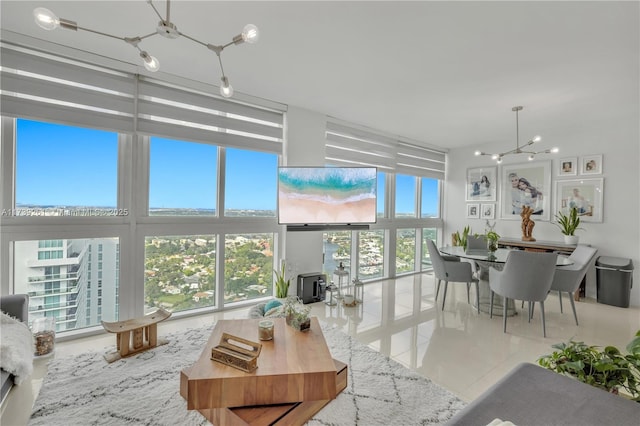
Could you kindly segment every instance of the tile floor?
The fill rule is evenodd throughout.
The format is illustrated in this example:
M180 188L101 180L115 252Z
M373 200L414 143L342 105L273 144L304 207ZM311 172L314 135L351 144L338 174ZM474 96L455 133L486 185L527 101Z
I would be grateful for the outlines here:
M538 357L551 351L552 344L573 339L596 345L613 345L623 349L640 327L640 307L621 308L597 303L589 299L577 303L579 326L575 325L568 300L564 299L565 314L560 313L557 294L551 294L546 302L547 338L543 338L538 309L531 323L527 323L526 316L521 313L508 319L506 335L502 331L502 317L497 315L492 319L485 313L478 314L467 302L465 285L450 284L444 312L441 308L441 294L437 307L434 298L434 280L431 274L420 274L364 285L364 303L355 307L329 306L322 302L312 304L312 314L354 336L360 341L427 377L467 401L473 400L520 362L534 362ZM33 402L46 372L46 359L37 359L31 383L14 388L3 405L0 423L4 426L19 426L27 423ZM167 321L160 324L158 334L169 333L188 327L198 327L219 319L246 318L248 308ZM57 343L54 356L61 357L91 350L98 350L115 345L114 335L102 334L70 341Z

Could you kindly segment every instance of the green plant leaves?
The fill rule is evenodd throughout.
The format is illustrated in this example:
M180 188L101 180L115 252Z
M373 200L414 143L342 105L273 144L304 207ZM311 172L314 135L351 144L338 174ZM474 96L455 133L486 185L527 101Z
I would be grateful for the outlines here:
M580 218L576 207L572 207L568 216L561 211L557 212L559 213L554 216L558 220L556 224L561 230L564 235L570 236L574 235L575 231L583 228L579 228Z
M573 377L580 381L617 394L619 388L623 389L633 400L640 402L640 329L626 348L629 354L623 355L617 347L607 346L601 349L597 346L590 346L582 342L569 341L568 343L559 343L551 345L555 352L538 358L538 364L550 370Z

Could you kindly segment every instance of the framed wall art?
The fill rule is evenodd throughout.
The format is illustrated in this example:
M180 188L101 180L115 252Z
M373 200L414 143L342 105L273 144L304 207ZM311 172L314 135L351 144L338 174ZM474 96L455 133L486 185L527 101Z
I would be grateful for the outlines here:
M569 214L572 207L576 207L582 222L603 222L603 178L589 179L562 180L556 181L556 211L560 211L567 215Z
M584 175L597 175L602 174L602 155L591 155L587 156L581 157L581 169L580 173Z
M483 203L482 205L481 203L480 214L480 218L483 219L494 219L495 217L495 204L491 203L492 204L487 204Z
M541 161L501 166L501 175L500 219L521 220L522 206L528 206L534 210L531 219L547 221L550 219L551 197L551 161Z
M483 167L481 168L471 168L467 170L466 189L466 201L496 201L497 193L497 167Z
M480 218L480 204L474 203L470 203L472 204L467 204L467 218Z
M577 157L571 157L569 158L559 159L559 165L558 176L577 176L578 164Z

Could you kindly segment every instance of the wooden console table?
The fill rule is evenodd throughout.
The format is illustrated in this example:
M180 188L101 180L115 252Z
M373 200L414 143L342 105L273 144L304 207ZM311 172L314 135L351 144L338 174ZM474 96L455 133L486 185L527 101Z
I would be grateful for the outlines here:
M501 238L498 242L499 247L510 248L515 248L527 251L546 252L557 252L561 254L566 254L570 255L575 250L576 246L575 244L565 244L564 242L554 241L546 241L542 240L538 241L523 241L519 239L511 238Z
M303 424L342 391L347 385L347 365L332 359L317 318L312 316L310 331L300 332L287 325L284 318L274 318L274 340L263 341L257 369L249 373L215 361L211 360L211 348L217 345L223 332L258 342L258 319L222 320L218 321L199 359L192 366L182 370L180 377L180 394L187 402L187 410L197 410L214 425L286 425Z

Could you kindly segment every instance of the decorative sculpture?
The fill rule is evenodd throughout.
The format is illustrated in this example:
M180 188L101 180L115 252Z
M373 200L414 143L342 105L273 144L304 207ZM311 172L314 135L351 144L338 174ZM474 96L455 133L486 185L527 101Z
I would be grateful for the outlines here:
M523 232L522 241L536 241L536 239L532 237L532 232L535 225L535 222L530 218L533 212L532 208L528 206L523 206L521 211L522 223L522 234Z

